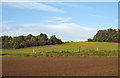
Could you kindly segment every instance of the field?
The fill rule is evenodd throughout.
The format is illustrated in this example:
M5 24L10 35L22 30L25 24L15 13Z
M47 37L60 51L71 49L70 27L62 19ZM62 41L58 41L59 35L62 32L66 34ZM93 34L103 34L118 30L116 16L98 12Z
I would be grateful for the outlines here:
M2 72L3 76L117 76L118 74L118 58L116 57L86 57L88 58L82 57L51 57L40 57L42 58L36 57L37 58L30 57L26 58L10 57L3 57L2 66Z
M65 43L61 45L53 45L41 46L33 47L18 49L3 49L2 52L3 56L2 59L2 72L3 76L117 76L118 74L118 50L118 43L99 42L72 42L68 43ZM35 50L36 54L33 54L33 49ZM27 57L25 58L20 58L22 57Z
M39 46L26 48L18 49L3 49L2 52L3 57L15 56L18 57L42 57L47 56L51 57L58 56L84 56L82 57L91 56L118 56L118 43L101 42L100 42L68 42L70 43L65 43L61 45L53 45ZM33 49L35 50L36 54L33 54Z

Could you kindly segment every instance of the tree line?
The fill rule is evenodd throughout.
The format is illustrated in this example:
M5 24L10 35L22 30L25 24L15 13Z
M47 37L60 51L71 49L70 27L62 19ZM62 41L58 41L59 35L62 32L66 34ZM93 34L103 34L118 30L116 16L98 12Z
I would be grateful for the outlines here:
M0 39L2 39L2 48L5 49L13 48L16 49L28 47L36 46L51 45L58 44L62 44L63 42L54 35L49 38L48 37L46 34L41 33L41 34L37 36L32 36L34 35L30 34L26 36L20 35L22 36L17 36L12 38L11 36L1 36Z
M108 28L110 29L101 30L97 31L96 35L94 35L93 39L90 38L89 37L88 42L120 42L119 37L120 39L120 35L119 32L120 34L120 29L114 29Z

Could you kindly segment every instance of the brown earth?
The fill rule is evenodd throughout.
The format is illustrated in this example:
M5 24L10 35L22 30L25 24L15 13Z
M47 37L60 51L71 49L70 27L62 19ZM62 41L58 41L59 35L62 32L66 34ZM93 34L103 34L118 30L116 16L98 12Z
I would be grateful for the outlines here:
M39 57L35 58L29 57L25 58L11 57L3 57L2 60L2 72L3 76L117 76L118 74L118 58L116 57Z

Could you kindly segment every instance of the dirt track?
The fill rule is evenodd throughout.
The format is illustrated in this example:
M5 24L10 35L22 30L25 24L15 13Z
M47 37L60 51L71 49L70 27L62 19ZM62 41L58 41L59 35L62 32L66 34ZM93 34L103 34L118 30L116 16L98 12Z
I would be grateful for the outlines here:
M116 57L86 57L88 58L80 57L49 57L33 58L22 58L8 57L4 57L3 59L2 57L3 72L3 76L114 76L112 75L116 76L118 73L118 58Z

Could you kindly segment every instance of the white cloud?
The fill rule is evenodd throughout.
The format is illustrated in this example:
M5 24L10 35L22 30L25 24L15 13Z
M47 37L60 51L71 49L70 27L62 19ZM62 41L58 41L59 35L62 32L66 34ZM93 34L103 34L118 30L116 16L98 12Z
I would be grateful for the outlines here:
M88 40L86 39L91 38L96 34L97 30L96 28L90 28L78 25L74 23L61 23L63 24L54 25L50 25L34 24L28 24L14 25L15 26L11 25L11 26L9 25L3 26L3 30L2 35L10 35L14 36L19 35L28 35L30 33L34 35L39 35L37 34L44 33L49 35L47 36L55 35L59 38L65 41L72 40L77 41L84 40Z
M67 21L73 18L69 17L52 17L51 19L46 21L47 22L69 22Z
M44 3L32 2L6 2L2 4L4 5L14 7L16 8L27 9L42 10L44 11L57 12L64 13L66 12L62 10L48 5L42 4Z

